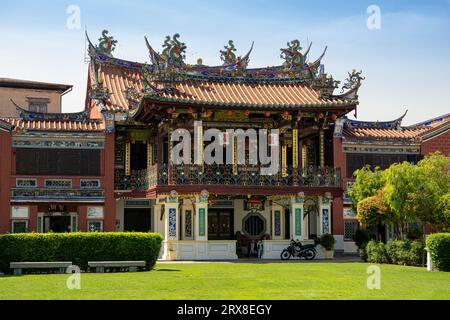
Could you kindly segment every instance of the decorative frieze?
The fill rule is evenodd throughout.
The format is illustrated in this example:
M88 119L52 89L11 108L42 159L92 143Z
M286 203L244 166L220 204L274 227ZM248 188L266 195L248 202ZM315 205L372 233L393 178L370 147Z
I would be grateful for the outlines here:
M66 189L45 189L39 188L29 189L13 188L11 192L11 200L14 202L47 202L51 201L66 202L104 202L104 190L88 190Z
M68 139L60 140L56 138L54 139L47 139L35 138L33 139L29 138L17 137L13 137L12 148L40 148L75 149L104 149L104 139L89 140L73 139Z

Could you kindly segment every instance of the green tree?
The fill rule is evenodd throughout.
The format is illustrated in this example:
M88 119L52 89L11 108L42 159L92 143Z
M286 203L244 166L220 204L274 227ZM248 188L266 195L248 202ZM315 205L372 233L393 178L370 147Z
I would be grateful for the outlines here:
M450 191L450 178L449 174L450 166L450 159L437 152L426 157L417 164L417 185L415 189L410 191L407 203L410 211L422 222L431 224L437 231L442 231L450 225L448 216L450 201L450 196L448 195Z
M354 212L357 212L357 206L359 202L369 197L375 196L379 190L383 188L384 184L384 176L383 171L377 166L372 172L370 166L366 166L361 169L356 170L353 175L355 178L355 182L350 188L348 192L349 197L352 199L352 208Z
M390 208L385 204L382 190L379 190L376 196L368 197L358 202L357 207L357 218L360 223L364 226L377 226L377 236L378 240L381 240L381 235L383 231L382 225L392 221L392 218Z
M418 167L407 162L392 164L389 168L385 170L385 182L384 191L386 204L389 206L393 214L393 219L395 223L396 234L399 238L404 239L407 227L407 223L415 220L414 212L411 210L411 206L409 201L412 193L416 192L420 186L421 178L419 175Z

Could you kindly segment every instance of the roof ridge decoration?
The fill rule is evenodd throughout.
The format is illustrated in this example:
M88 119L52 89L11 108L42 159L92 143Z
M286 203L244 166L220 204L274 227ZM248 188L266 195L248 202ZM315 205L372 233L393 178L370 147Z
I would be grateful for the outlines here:
M15 106L21 120L26 121L66 121L87 122L88 118L86 111L83 111L75 113L44 113L34 112L26 110L18 105L11 99L10 100Z
M346 127L350 129L356 129L360 128L367 129L387 129L396 130L400 131L402 128L401 124L408 111L407 109L404 114L398 118L394 120L390 121L363 121L353 120L346 118L345 123L345 127Z
M421 128L425 128L429 127L433 124L437 123L438 122L445 123L445 122L450 120L450 113L448 113L443 115L426 120L406 127L412 129Z
M348 72L348 78L346 79L344 84L341 89L341 94L333 96L339 98L354 99L358 99L358 92L363 80L366 78L361 76L362 72L362 70L358 72L354 69L353 68L352 72Z

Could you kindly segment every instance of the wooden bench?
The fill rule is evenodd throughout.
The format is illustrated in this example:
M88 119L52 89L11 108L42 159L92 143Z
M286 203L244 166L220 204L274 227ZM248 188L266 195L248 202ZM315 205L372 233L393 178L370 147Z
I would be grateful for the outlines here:
M22 273L22 269L58 269L60 273L65 273L67 268L68 267L72 265L72 262L11 262L10 264L10 268L15 270L14 271L14 275L21 275Z
M145 267L147 262L143 261L91 261L93 262L88 262L89 267L94 268L95 268L97 273L103 273L105 272L105 268L128 268L129 273L130 272L137 272L139 266L140 267Z

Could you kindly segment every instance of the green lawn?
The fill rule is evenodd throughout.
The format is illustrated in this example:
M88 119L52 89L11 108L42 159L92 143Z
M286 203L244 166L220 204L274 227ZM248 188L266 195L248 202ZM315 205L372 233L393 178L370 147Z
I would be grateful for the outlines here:
M183 299L300 299L450 299L450 273L438 272L428 272L423 268L388 265L381 265L381 290L370 290L366 288L366 270L369 264L361 263L202 263L189 264L187 263L171 264L158 263L153 271L136 273L81 274L81 290L69 290L66 286L67 275L31 275L0 277L0 299Z

